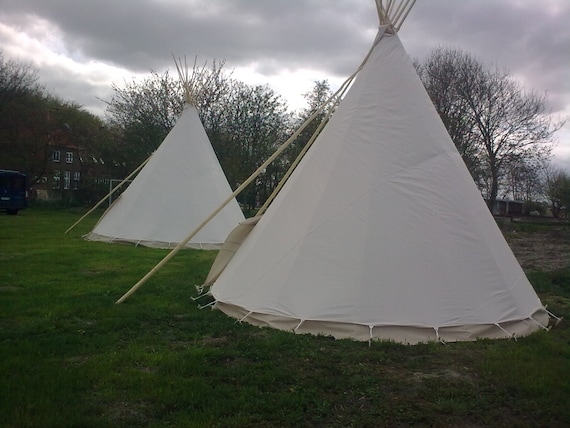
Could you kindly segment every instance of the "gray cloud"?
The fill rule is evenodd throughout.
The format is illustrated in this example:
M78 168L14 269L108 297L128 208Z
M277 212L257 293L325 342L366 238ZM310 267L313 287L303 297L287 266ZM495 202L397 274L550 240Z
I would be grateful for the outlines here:
M248 66L258 73L269 78L287 70L315 70L315 80L343 78L354 70L372 42L378 24L373 0L98 0L0 0L0 25L42 38L54 35L40 35L36 24L38 19L45 20L61 33L61 44L56 47L58 52L85 66L94 61L127 70L123 76L173 68L171 54L204 60L225 59L228 68ZM539 2L528 0L419 0L402 28L400 35L410 55L421 59L437 46L452 46L470 53L486 63L506 69L522 79L528 89L547 91L554 112L570 112L570 3L566 0L543 0ZM84 75L72 72L55 64L43 64L40 70L42 81L59 95L79 102L93 109L101 108L96 99L110 93L110 88L87 82ZM0 30L0 45L5 53L12 43ZM570 141L561 141L563 145L570 147ZM570 129L566 128L566 140L570 135Z
M402 38L410 37L414 49L424 55L428 46L432 48L440 45L457 47L472 54L488 64L507 69L511 74L522 77L529 89L548 92L555 111L561 111L570 105L570 89L568 77L570 73L570 2L562 1L546 1L539 3L528 1L496 1L488 0L453 2L446 0L432 0L418 3L408 23L411 35L403 32ZM430 34L422 42L421 33Z
M372 5L362 0L336 2L333 8L324 7L324 1L291 2L287 0L249 0L245 1L225 0L153 2L149 0L91 1L49 0L20 0L4 7L0 20L7 22L21 20L23 15L43 18L57 26L63 33L68 52L120 66L139 72L171 66L171 54L185 54L207 58L224 58L237 67L255 61L270 62L278 61L294 68L304 65L334 73L345 73L351 59L357 59L357 50L367 43L360 25L366 10L374 12ZM344 54L331 56L337 49Z

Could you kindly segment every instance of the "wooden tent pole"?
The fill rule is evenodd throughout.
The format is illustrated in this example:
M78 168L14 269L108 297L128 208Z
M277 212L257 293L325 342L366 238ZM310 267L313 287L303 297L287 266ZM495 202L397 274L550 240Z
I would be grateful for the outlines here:
M388 0L386 7L384 8L385 10L386 15L390 16L392 6L393 4L393 0Z
M116 305L122 303L153 276L163 266L175 255L216 215L234 198L238 195L274 161L300 134L324 109L330 102L347 89L350 83L361 70L371 54L373 47L370 50L356 71L350 76L346 80L335 93L328 98L325 103L312 114L262 165L243 183L215 210L182 241L165 256L161 261L133 286L120 298L116 301Z
M152 156L151 155L144 161L130 174L105 196L94 206L78 220L70 227L63 233L67 234L70 231L86 217L90 214L104 202L108 198L118 190L125 183L134 175L142 169L148 162Z
M408 0L402 0L398 5L393 13L393 14L387 15L391 26L395 27L398 20L401 15L404 11Z
M179 251L217 214L233 199L239 194L277 158L298 136L311 121L320 113L320 109L310 116L302 126L284 143L243 183L215 210L182 241L174 248L152 269L132 287L121 298L116 301L117 304L122 303L147 281Z
M405 3L406 10L402 17L400 18L399 19L397 24L396 31L398 31L410 12L413 7L414 7L416 0L407 0L406 5Z
M321 130L322 130L333 112L333 106L337 103L333 103L325 118L319 123L319 125L307 143L303 148L296 158L271 194L259 210L257 216L262 215L276 196L284 185L287 180L313 143L316 139ZM345 81L337 93L339 99L345 93L352 79ZM324 103L320 111L324 110L325 106L329 105L332 100L331 98L327 103Z

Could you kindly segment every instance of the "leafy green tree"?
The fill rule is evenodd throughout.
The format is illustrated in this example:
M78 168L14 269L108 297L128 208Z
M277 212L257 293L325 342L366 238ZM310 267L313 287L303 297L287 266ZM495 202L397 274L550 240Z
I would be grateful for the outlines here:
M5 60L2 52L0 50L0 150L2 154L1 168L19 169L26 171L27 165L31 160L29 146L33 145L37 132L39 113L42 106L39 102L43 103L43 90L38 83L38 72L30 64L11 60Z
M327 103L333 94L330 88L329 82L326 80L321 81L315 81L312 90L303 94L308 105L297 114L295 124L295 128L299 127L316 112L320 109L322 110L317 116L301 133L286 152L286 156L289 162L293 162L297 156L315 133L322 121L327 121L333 107L331 103Z
M38 83L37 72L31 65L11 60L5 60L0 52L0 148L2 155L2 163L0 167L21 170L29 176L29 185L33 186L45 176L52 149L55 145L73 144L81 150L94 146L93 135L103 125L102 121L75 103L64 101L57 97L46 93L45 89Z
M290 130L291 118L284 100L267 86L251 86L234 79L223 71L224 61L214 61L210 69L204 69L197 79L202 79L195 87L194 100L202 123L231 187L235 188L255 171L260 164L271 155ZM173 79L168 72L158 74L154 72L142 82L132 82L121 88L114 86L114 96L107 103L106 115L115 143L107 146L107 152L121 163L129 165L129 170L133 170L157 148L174 125L182 110L184 100L183 89L178 81ZM256 198L264 198L275 184L285 167L278 162L266 170L246 192L242 200L252 207L256 204Z
M285 141L291 129L290 123L291 117L287 110L287 106L284 100L270 88L264 85L250 86L240 82L234 82L232 89L224 103L225 128L223 144L230 149L233 156L220 156L231 186L235 187L249 177L266 159L270 157L280 144ZM283 163L273 162L266 170L245 192L239 199L251 209L259 202L263 202L277 184L286 167Z
M127 170L131 171L138 167L160 144L175 124L183 108L183 92L178 80L173 78L167 71L162 74L151 72L150 76L140 82L133 81L128 83L124 87L112 86L114 92L111 100L106 101L107 107L105 112L108 125L120 137L116 142L112 156L118 162L125 165Z

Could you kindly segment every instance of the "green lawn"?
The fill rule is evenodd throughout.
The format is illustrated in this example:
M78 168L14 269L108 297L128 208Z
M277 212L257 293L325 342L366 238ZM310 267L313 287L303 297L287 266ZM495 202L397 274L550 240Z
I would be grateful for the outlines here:
M96 222L94 215L67 235L63 232L81 216L76 212L29 209L16 216L0 216L0 427L212 427L261 427L492 426L570 426L570 331L566 320L549 332L540 332L520 340L409 346L386 343L364 343L298 335L240 324L217 311L198 308L191 298L206 275L216 253L184 249L122 306L113 303L166 254L164 250L83 241L81 237ZM529 278L550 310L568 319L570 308L570 253L568 269L554 272L529 272Z

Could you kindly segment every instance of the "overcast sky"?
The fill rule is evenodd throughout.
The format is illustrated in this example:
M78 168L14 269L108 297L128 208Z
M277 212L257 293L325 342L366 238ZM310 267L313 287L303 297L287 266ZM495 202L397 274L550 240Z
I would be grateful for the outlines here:
M167 69L174 71L173 55L211 64L212 59L225 59L225 71L234 71L233 76L250 84L268 84L288 101L291 109L303 107L302 94L310 90L316 81L327 79L335 89L357 67L373 41L378 23L374 0L0 0L0 48L6 58L31 62L40 71L40 82L51 92L68 101L75 101L101 116L105 105L98 99L110 100L112 83L122 86L125 82L140 78L152 70L161 73ZM505 68L528 88L547 93L554 115L570 116L570 0L418 0L398 34L411 57L422 59L434 48L441 46L458 48L475 56L485 63ZM570 122L558 134L559 143L555 149L556 163L570 169Z

